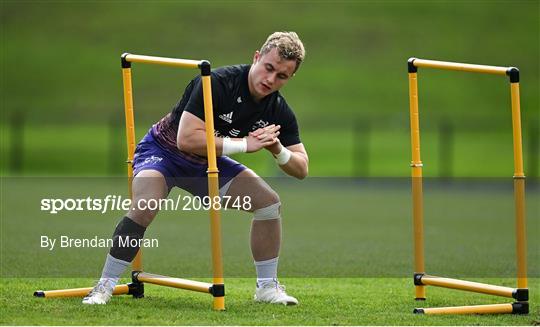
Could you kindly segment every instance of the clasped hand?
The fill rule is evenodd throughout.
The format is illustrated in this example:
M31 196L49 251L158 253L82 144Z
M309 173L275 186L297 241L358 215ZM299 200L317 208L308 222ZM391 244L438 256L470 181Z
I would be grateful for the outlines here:
M248 136L246 137L247 141L247 152L249 153L258 151L263 148L265 148L275 154L279 153L281 149L281 144L278 138L279 134L280 134L279 130L282 126L273 124L250 132Z

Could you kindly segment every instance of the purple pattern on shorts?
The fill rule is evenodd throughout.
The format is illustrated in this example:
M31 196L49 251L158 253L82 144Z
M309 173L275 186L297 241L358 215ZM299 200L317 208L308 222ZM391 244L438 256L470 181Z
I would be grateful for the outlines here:
M155 140L150 130L138 144L135 151L133 163L134 176L144 170L157 170L165 176L169 190L175 186L183 189L195 195L203 196L208 194L207 173L207 164L203 164L199 162L194 162L192 158L183 155L180 151L174 152L164 147ZM222 187L241 172L247 168L240 163L226 156L217 157L217 165L219 172L219 187Z

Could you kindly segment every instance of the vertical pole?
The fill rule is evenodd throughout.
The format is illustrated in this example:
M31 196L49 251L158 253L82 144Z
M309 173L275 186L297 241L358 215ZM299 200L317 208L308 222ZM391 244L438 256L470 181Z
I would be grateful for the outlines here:
M526 239L525 197L525 177L523 169L522 144L522 135L520 112L519 77L516 81L514 76L511 75L511 94L512 116L513 138L514 160L514 185L515 213L517 264L517 280L518 288L527 288L527 276Z
M219 193L219 183L214 133L213 111L211 85L211 71L209 62L203 61L201 64L201 74L203 90L206 136L207 143L208 175L208 181L209 195L211 199L210 218L213 277L214 291L219 289L219 294L213 293L214 297L213 306L214 310L225 310L223 268L222 259L221 236L220 211L214 206L220 204Z
M414 244L414 269L415 275L425 273L424 260L424 245L423 222L423 206L422 183L422 163L420 155L420 133L419 122L418 99L417 70L414 64L414 59L410 59L408 63L409 72L408 76L409 80L410 127L411 129L411 143L412 159L411 163L412 173L413 214ZM425 293L425 286L421 285L415 285L415 295L416 300L423 300L426 298Z
M127 154L127 162L128 187L130 199L132 196L132 188L133 170L132 165L135 148L135 136L134 113L133 104L132 87L131 64L125 60L124 56L122 56L122 73L123 79L124 97L126 128ZM142 256L140 248L132 263L132 271L142 271Z

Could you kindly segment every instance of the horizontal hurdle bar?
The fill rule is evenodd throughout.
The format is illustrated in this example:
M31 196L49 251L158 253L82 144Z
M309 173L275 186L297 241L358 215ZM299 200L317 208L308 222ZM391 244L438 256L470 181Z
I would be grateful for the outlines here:
M84 297L88 295L93 288L94 287L89 287L85 288L79 288L59 290L43 291L38 291L34 292L34 296L37 297L53 298L62 297ZM126 284L122 285L118 285L114 287L113 295L131 294L129 285Z
M500 313L525 314L529 313L529 306L527 302L513 302L515 303L499 304L482 305L464 306L448 307L430 308L417 308L413 310L413 313L418 314L428 314L432 315L441 314L493 314Z
M514 298L519 301L528 301L528 289L518 289L500 286L481 283L448 278L440 277L419 274L415 276L415 285L428 285L474 292L505 297Z
M133 275L137 281L142 282L159 285L189 290L212 294L213 284L209 283L202 282L184 279L165 276L143 272L138 272Z
M201 64L206 61L202 60L193 60L172 58L160 57L152 56L140 55L125 53L122 56L122 60L126 62L133 62L155 64L171 66L189 68L201 68Z
M500 75L508 75L513 69L518 70L514 67L506 67L496 66L482 65L462 63L441 61L423 59L415 58L410 58L408 62L416 67L432 68L448 70L461 71L480 73L484 73Z

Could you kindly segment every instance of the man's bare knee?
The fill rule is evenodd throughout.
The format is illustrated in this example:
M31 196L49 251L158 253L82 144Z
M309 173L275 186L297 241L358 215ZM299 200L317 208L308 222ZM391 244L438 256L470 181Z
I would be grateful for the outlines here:
M252 195L252 197L256 197L256 201L253 201L254 205L253 209L255 210L270 206L276 204L280 203L280 198L278 194L272 189L268 186L263 192L259 192L256 194Z

